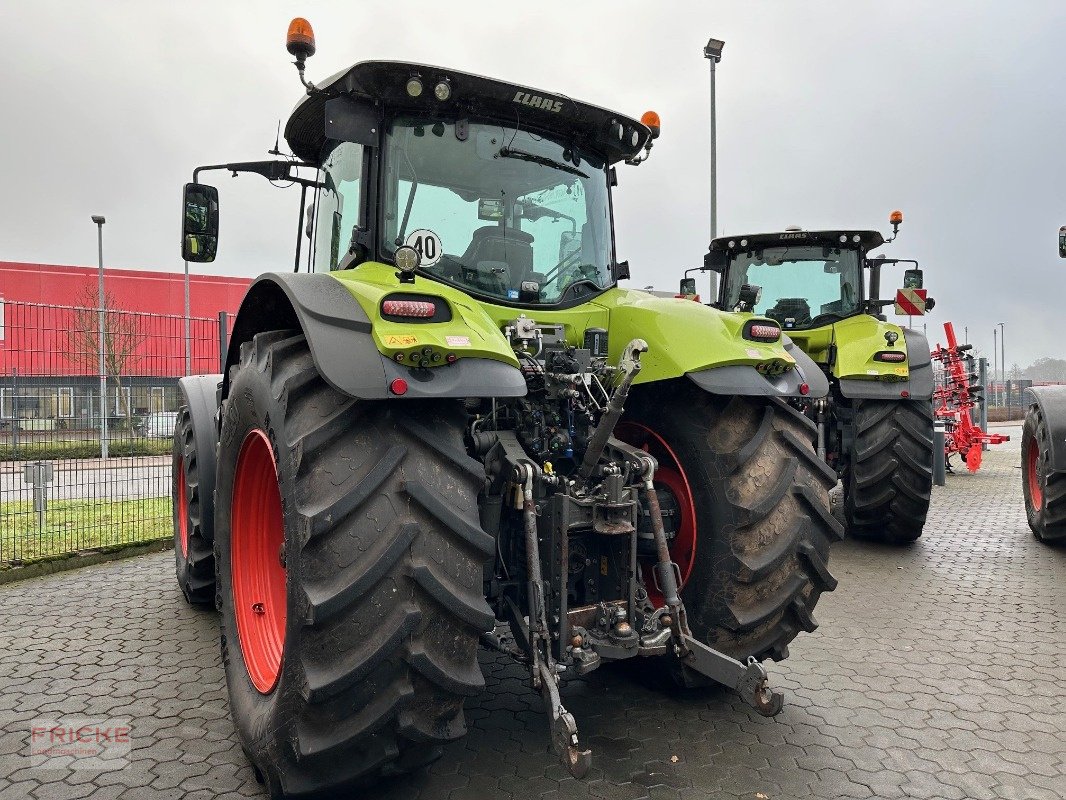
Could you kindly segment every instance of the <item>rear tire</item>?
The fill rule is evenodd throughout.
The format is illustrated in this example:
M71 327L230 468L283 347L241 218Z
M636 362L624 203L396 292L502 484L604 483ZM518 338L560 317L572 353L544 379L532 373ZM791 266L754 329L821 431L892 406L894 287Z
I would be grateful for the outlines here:
M933 451L933 418L931 400L857 400L854 404L855 435L844 478L845 494L844 510L849 536L892 544L907 544L921 537L931 500Z
M242 747L274 797L334 797L374 776L405 772L430 762L439 752L438 745L465 734L463 701L485 684L477 660L478 633L493 628L494 618L483 596L483 564L493 553L493 540L478 526L477 493L485 478L482 465L468 456L461 441L465 418L457 401L362 402L333 390L318 373L303 335L280 331L260 334L241 347L241 364L234 369L224 409L219 457L216 532L224 662L232 712ZM231 578L238 573L247 586L247 569L230 561L248 500L234 497L236 462L246 437L260 431L272 446L276 471L270 475L280 499L285 582L284 636L273 685L258 691L250 678L234 605L243 590Z
M1022 485L1028 524L1038 540L1050 544L1066 544L1066 473L1053 471L1050 462L1051 445L1049 432L1042 409L1034 403L1029 408L1024 422L1022 436Z
M672 551L673 558L690 564L681 592L693 636L736 659L786 659L789 644L801 630L812 631L818 626L812 612L822 592L834 590L836 583L827 566L831 541L842 539L843 530L831 513L828 493L837 477L814 453L815 425L789 405L775 399L717 396L701 391L684 380L656 390L650 386L638 395L626 420L651 430L669 447L689 486L695 517L696 547L691 559ZM706 682L689 670L672 670L683 686ZM642 447L630 428L624 428L622 438ZM649 447L663 469L664 455ZM676 503L681 510L683 526L686 502Z
M172 456L172 485L175 563L177 582L187 602L195 605L214 606L216 601L215 562L213 546L208 536L212 531L205 529L204 521L213 522L213 491L205 492L198 456L197 444L189 407L184 405L179 408L175 428Z

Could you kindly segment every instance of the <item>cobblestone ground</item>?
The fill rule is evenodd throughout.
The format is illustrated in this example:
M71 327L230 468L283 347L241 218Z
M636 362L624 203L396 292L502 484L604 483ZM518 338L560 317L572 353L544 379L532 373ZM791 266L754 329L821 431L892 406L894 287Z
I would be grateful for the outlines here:
M654 800L710 798L1063 798L1066 787L1066 552L1037 544L1024 524L1016 442L988 455L980 473L949 476L947 488L937 490L930 522L918 545L899 549L848 542L837 547L831 562L840 587L818 606L819 630L795 641L789 661L771 667L772 681L786 691L786 709L774 720L760 718L724 690L683 695L648 685L633 668L605 669L565 688L565 697L594 753L594 767L585 781L572 780L548 751L546 722L537 697L523 683L518 668L490 655L483 658L489 688L469 705L470 732L426 772L373 787L364 797L374 800L598 797ZM158 554L0 588L0 798L209 798L262 795L236 741L225 699L214 615L186 607L173 583L171 554ZM42 770L28 764L31 719L74 717L125 717L133 723L129 766L112 771Z

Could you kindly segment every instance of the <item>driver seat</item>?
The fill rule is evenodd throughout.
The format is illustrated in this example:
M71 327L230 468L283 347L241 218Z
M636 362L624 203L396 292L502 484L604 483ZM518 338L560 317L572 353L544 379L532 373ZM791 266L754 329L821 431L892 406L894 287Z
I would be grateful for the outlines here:
M775 320L785 327L785 320L789 318L794 319L794 324L801 325L811 321L811 311L807 300L803 298L779 298L775 306L766 310L765 316Z
M491 225L474 230L470 244L460 260L466 267L477 268L482 262L504 263L509 267L510 286L516 286L533 271L533 252L532 245L534 238L530 233L515 229Z

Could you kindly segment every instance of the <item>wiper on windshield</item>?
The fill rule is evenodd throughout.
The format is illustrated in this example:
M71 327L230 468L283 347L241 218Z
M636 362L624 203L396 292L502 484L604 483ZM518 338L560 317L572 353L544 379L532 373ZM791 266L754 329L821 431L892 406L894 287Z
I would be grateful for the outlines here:
M548 157L505 146L499 150L498 155L505 158L513 158L551 167L587 179L589 176L578 169L562 162L558 162Z

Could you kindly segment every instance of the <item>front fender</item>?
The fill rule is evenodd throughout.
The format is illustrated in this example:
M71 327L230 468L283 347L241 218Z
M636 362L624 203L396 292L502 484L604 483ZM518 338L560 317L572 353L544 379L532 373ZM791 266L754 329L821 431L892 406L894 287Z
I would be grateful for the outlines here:
M1066 472L1066 386L1035 386L1028 388L1048 428L1051 452L1049 463L1055 472Z
M500 361L481 358L461 358L453 364L418 370L398 363L380 353L373 337L373 323L351 292L331 274L267 273L251 284L239 311L228 351L223 395L228 394L229 368L239 362L241 345L263 331L281 329L300 329L305 335L316 367L324 379L336 390L360 399L399 399L389 391L389 384L398 377L407 381L408 388L402 399L457 397L523 396L526 391L525 381L517 368Z

